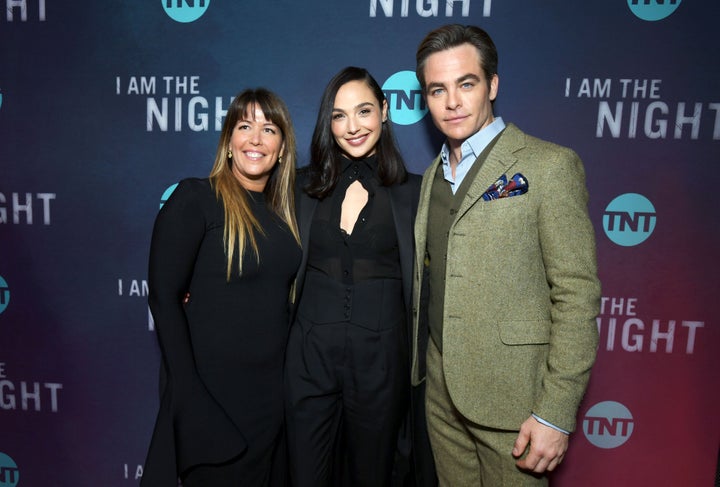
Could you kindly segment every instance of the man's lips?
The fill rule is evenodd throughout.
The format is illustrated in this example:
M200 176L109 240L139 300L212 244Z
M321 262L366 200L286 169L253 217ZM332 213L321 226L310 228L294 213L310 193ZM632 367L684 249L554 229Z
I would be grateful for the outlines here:
M456 116L444 119L445 122L450 124L459 123L465 120L469 116L465 115L460 115L462 116Z

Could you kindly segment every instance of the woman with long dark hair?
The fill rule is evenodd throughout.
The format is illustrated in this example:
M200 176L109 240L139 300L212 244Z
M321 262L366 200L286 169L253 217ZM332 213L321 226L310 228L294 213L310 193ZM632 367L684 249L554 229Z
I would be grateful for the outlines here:
M286 357L286 410L291 476L294 487L315 487L345 485L380 487L390 485L400 426L406 416L409 396L408 367L408 333L413 257L413 224L419 189L419 177L408 174L393 136L387 102L379 85L365 69L348 66L333 77L324 91L311 144L311 162L299 179L301 190L296 200L298 222L304 255L296 283L296 310Z

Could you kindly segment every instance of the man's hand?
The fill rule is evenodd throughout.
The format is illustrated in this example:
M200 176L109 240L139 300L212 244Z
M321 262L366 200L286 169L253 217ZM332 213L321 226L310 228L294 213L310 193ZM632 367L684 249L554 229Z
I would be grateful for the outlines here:
M554 470L562 461L567 450L569 437L564 433L541 423L531 416L522 424L512 452L513 456L517 458L521 457L529 445L529 451L526 457L517 461L516 464L519 468L537 473Z

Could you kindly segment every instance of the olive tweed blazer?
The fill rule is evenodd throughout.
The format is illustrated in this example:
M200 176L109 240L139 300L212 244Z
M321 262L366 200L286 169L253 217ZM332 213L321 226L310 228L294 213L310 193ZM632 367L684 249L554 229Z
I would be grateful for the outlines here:
M575 427L575 419L595 358L598 336L595 318L599 312L600 284L597 276L594 231L587 212L587 193L582 162L572 150L527 135L512 124L508 124L470 185L450 228L448 239L445 288L433 292L444 292L442 359L448 391L458 410L469 420L488 427L515 430L533 413L559 427L572 432ZM429 202L434 174L440 161L438 156L424 174L415 226L416 253L413 298L414 308L412 375L414 385L424 380L427 343L426 314L421 304L425 252ZM528 193L485 202L481 196L503 173L509 178L520 172L528 182Z

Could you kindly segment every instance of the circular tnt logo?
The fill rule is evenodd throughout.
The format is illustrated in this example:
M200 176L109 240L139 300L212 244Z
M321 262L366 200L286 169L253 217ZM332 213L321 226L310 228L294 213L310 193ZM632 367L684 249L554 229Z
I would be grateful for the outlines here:
M383 85L382 89L387 99L392 122L402 125L411 125L421 120L427 112L427 108L418 79L413 71L401 71L394 74L387 79Z
M5 311L9 303L10 299L10 292L9 287L6 281L0 275L0 314Z
M628 0L628 5L633 14L639 18L646 21L656 21L661 20L673 14L680 4L682 0Z
M199 19L206 11L210 3L210 0L161 0L163 8L169 17L178 22L185 23L193 22Z
M618 245L625 246L635 246L645 241L653 233L656 223L656 213L653 205L645 196L635 193L628 193L619 196L612 200L605 210L603 217L603 228L609 239Z
M175 183L167 188L162 195L160 203L159 208L162 208L166 201L167 201L178 185L178 183Z
M633 432L634 428L634 421L631 413L623 404L613 401L605 401L595 405L588 410L583 420L583 431L586 437L594 446L605 449L610 449L618 447L625 443L629 439Z
M14 487L18 484L19 478L19 470L16 464L12 458L4 453L0 452L0 487Z

